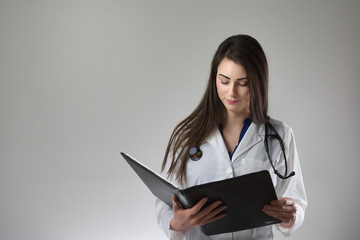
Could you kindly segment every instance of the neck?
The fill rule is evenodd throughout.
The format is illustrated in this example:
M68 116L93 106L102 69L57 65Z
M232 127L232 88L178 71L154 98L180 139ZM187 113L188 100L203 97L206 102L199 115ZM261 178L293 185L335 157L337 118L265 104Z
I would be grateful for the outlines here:
M250 118L250 113L246 114L238 114L230 112L229 113L228 111L227 116L223 123L223 127L225 127L229 129L233 129L242 128L244 120L248 118Z

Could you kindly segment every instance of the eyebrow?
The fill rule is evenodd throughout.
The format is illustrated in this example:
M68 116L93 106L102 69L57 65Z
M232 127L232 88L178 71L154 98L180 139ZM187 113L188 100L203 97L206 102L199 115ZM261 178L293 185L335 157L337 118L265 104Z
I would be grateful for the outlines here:
M219 76L221 76L229 80L231 79L229 77L222 74L219 74ZM244 78L239 78L236 80L244 80L248 78L246 77L242 77Z

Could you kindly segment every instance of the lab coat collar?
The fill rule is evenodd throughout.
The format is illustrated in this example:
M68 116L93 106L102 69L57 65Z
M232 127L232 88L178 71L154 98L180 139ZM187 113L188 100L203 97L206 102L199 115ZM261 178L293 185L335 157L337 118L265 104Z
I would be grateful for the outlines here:
M208 138L207 142L211 144L214 148L222 154L225 159L230 160L230 159L225 143L221 133L219 129L220 128L217 128L212 135Z
M265 133L264 123L259 126L253 123L252 122L245 134L239 145L235 151L232 158L233 161L243 154L252 147L262 141L264 137ZM208 142L212 145L225 157L230 160L230 158L223 138L221 133L219 129L215 129L217 130L208 138L207 142Z
M264 129L263 124L259 126L258 127L255 123L251 123L242 140L237 148L234 153L232 159L233 160L237 159L238 157L242 155L251 148L262 141L265 134L264 133Z

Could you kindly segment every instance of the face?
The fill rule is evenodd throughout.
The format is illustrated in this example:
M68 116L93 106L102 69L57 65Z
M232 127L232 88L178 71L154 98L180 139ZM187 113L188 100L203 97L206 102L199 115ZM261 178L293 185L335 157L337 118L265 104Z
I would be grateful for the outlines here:
M249 117L250 113L250 96L249 92L247 75L245 70L243 66L225 57L219 64L216 79L216 83L218 95L227 110L228 114L235 114L245 118Z

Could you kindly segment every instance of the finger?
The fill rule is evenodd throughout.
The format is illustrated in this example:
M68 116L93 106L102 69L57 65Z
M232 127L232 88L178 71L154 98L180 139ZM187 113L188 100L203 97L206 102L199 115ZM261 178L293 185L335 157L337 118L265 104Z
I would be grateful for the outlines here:
M290 215L291 216L285 215L286 216L276 213L277 212L273 212L269 211L269 212L266 211L265 213L270 216L280 220L284 222L288 222L294 217Z
M216 201L210 204L210 205L203 209L199 212L197 212L199 213L195 216L200 219L212 212L212 211L218 207L221 203L220 201Z
M173 208L175 210L181 208L178 200L176 196L174 196L176 195L172 196Z
M223 214L227 215L225 213L219 214L224 211L227 207L226 205L222 205L224 206L220 206L214 209L210 212L204 216L203 217L201 220L203 222L209 222L209 220L213 221L215 221L210 219L216 219L216 220L218 219L218 215L223 215Z
M296 213L279 212L278 211L264 210L265 213L280 220L284 222L288 222L293 218L295 217Z
M286 205L294 205L295 203L295 202L293 199L289 198L279 198L281 199L271 201L271 205L275 205L279 206Z
M203 225L207 223L215 221L226 216L226 213L219 214L227 208L228 207L224 205L219 207L218 207L207 214L206 215L202 214L206 211L202 211L197 215L194 217L197 219L196 222L197 225Z
M203 224L204 225L208 223L216 221L228 215L224 213L223 214L217 215L211 218L206 220Z
M295 217L291 216L284 216L286 217L280 216L276 216L275 214L275 216L268 214L271 216L283 222L284 223L289 223L294 221Z
M295 205L289 205L291 206L286 205L282 206L272 205L264 205L263 209L266 210L276 211L283 212L296 212L297 210Z
M296 214L296 211L294 210L284 211L280 211L272 209L267 208L263 208L263 211L266 212L270 212L275 213L281 215L285 215Z
M192 206L191 210L194 214L195 213L199 212L203 206L204 206L208 199L206 198L201 199L193 208Z

